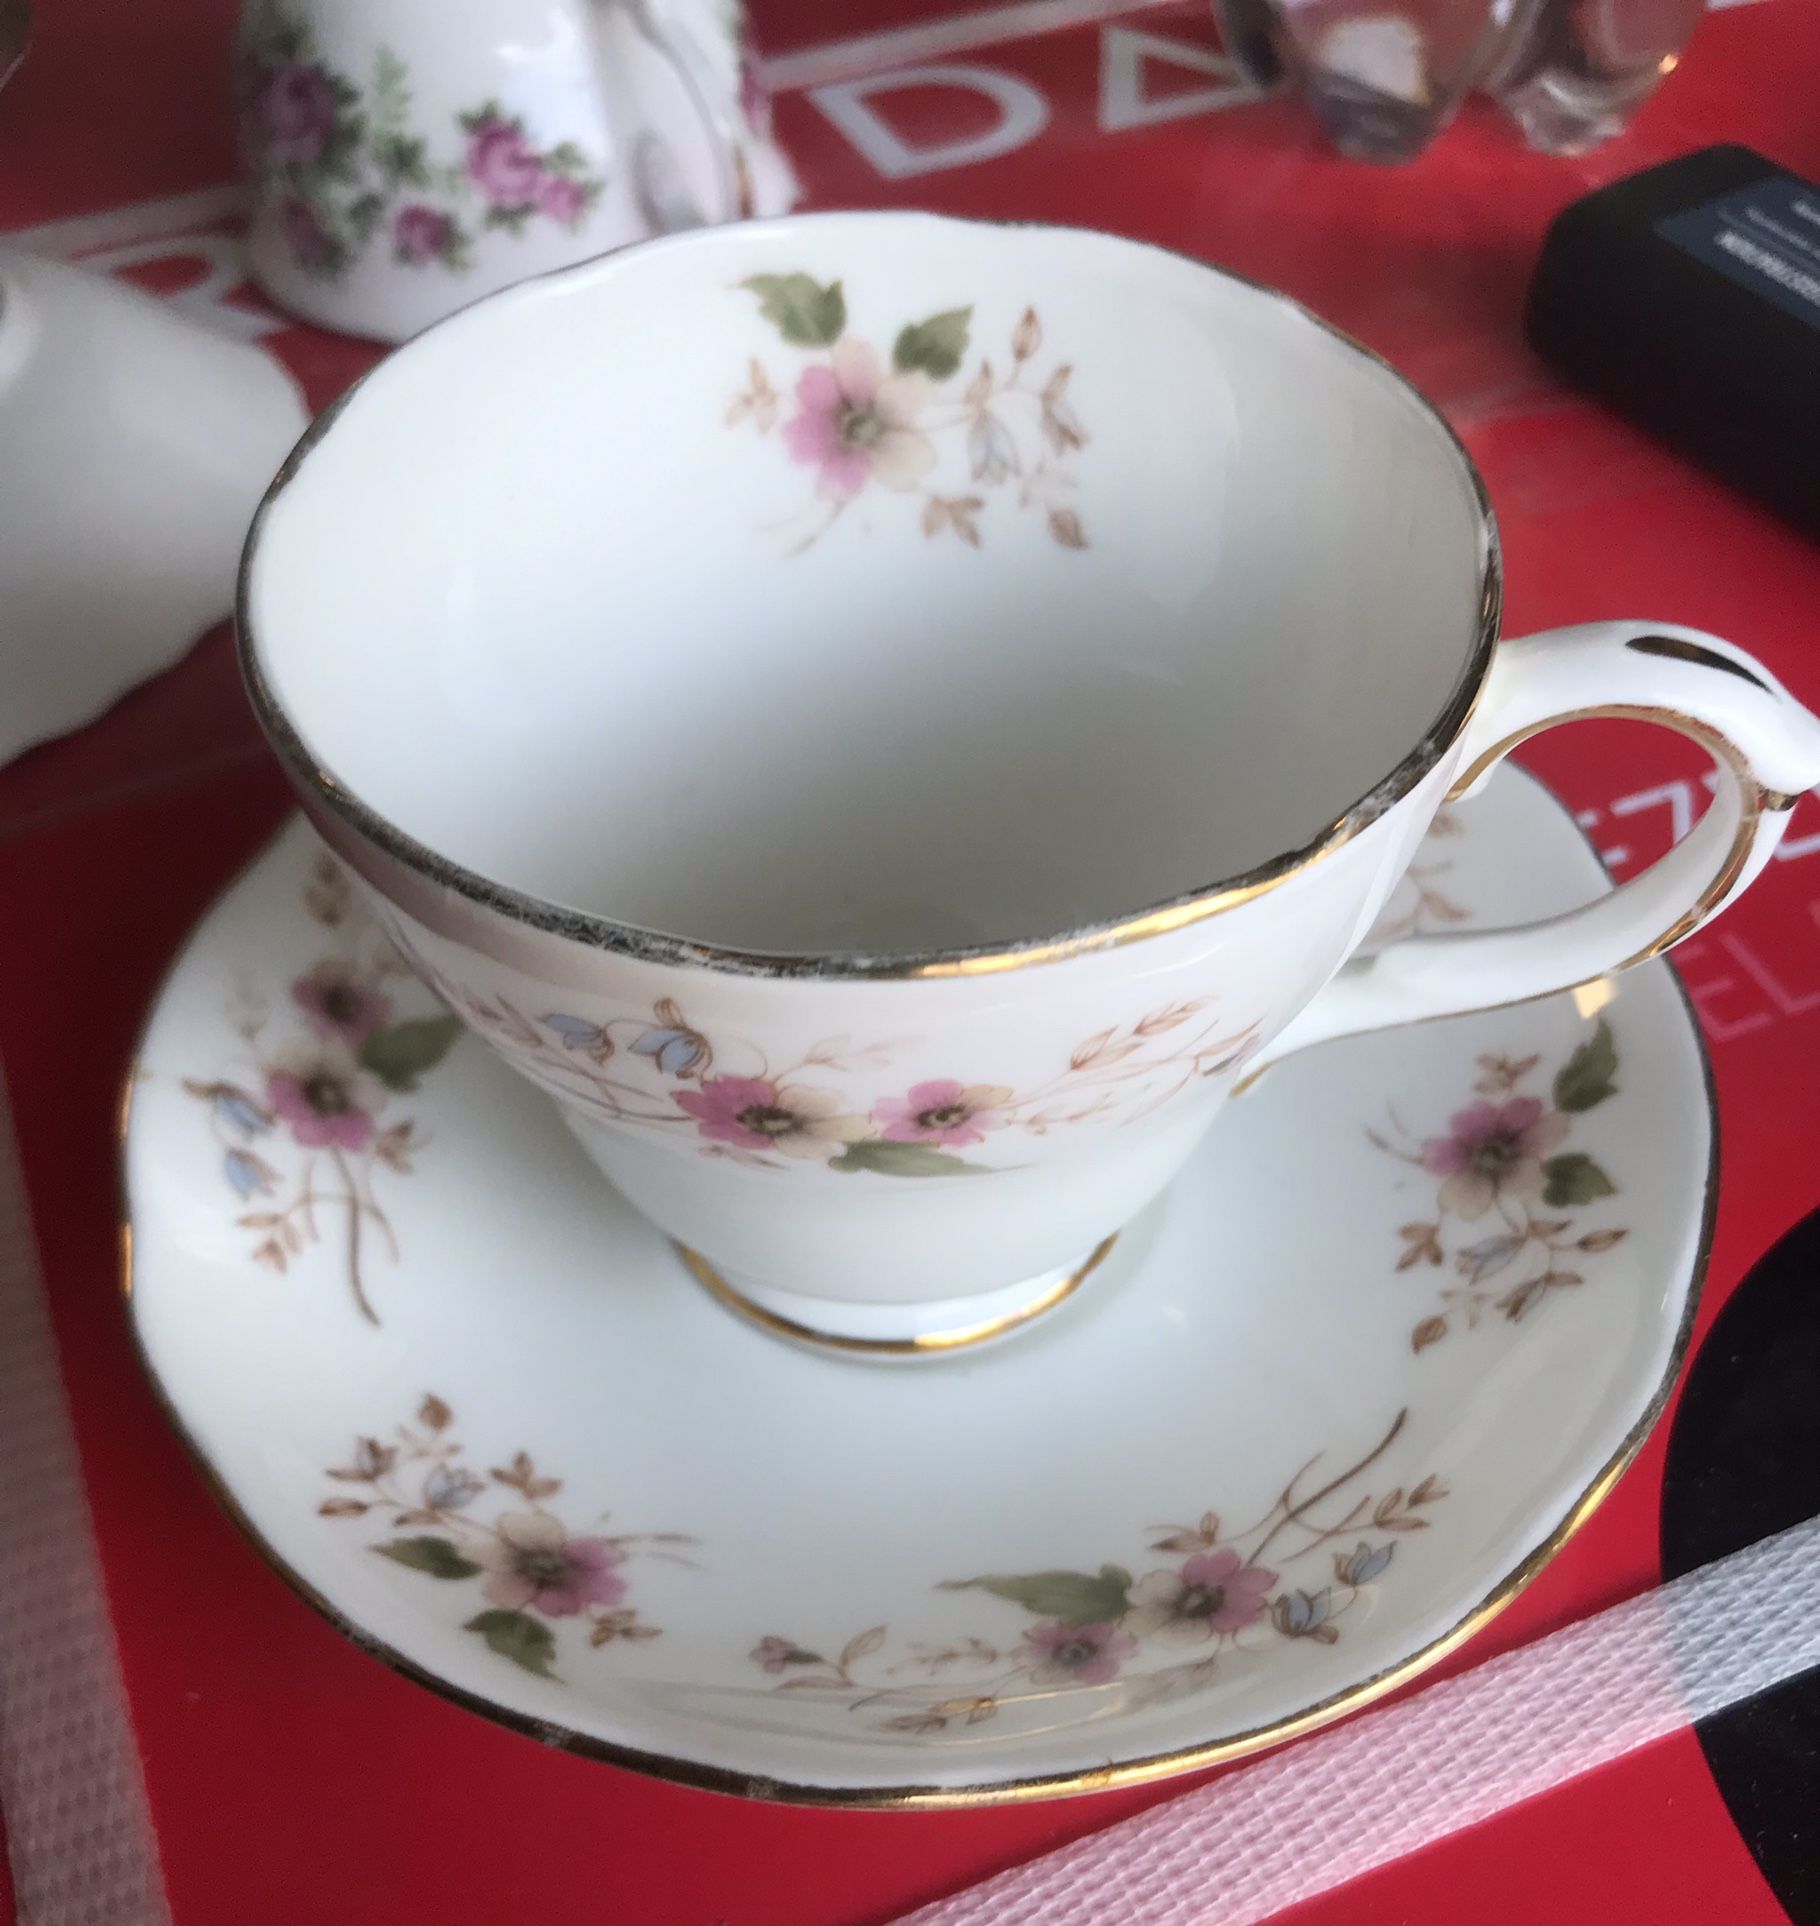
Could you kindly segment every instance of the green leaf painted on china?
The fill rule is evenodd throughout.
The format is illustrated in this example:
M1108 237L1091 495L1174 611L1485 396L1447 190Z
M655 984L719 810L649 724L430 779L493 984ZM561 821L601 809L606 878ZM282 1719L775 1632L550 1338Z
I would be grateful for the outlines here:
M1592 1036L1576 1048L1555 1078L1553 1088L1554 1101L1562 1111L1584 1112L1615 1094L1618 1057L1609 1023L1601 1020Z
M882 1175L902 1177L933 1177L988 1174L982 1166L969 1164L963 1159L925 1144L866 1139L849 1145L843 1154L831 1161L830 1168L846 1173L869 1171Z
M946 380L958 370L967 348L972 310L970 306L939 313L921 322L906 326L898 335L893 350L893 363L900 372L922 371L939 380Z
M482 1568L465 1556L452 1540L433 1534L396 1539L373 1547L376 1552L408 1568L444 1580L462 1579L476 1575Z
M1035 1615L1068 1623L1091 1623L1114 1620L1128 1609L1132 1573L1113 1564L1102 1565L1096 1575L1059 1569L1027 1574L997 1574L944 1582L940 1589L980 1589L1019 1604Z
M774 325L787 343L803 347L832 346L846 326L846 307L842 285L838 280L824 286L803 272L780 275L761 274L750 277L742 284L758 296L762 315Z
M371 1033L360 1051L360 1063L394 1092L414 1091L419 1077L440 1062L460 1034L461 1024L454 1016L409 1020Z
M1543 1165L1546 1178L1544 1202L1551 1207L1579 1205L1616 1194L1617 1187L1598 1163L1585 1153L1569 1152L1550 1159Z
M551 1666L555 1650L554 1636L548 1627L524 1612L490 1608L465 1623L465 1629L479 1634L491 1650L537 1676L549 1678L554 1676Z

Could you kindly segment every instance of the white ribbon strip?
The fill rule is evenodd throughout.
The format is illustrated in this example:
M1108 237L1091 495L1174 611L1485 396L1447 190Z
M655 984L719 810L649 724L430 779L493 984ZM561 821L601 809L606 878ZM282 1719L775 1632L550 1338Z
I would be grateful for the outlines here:
M899 1926L1103 1926L1114 1920L1150 1926L1244 1926L1342 1884L1820 1664L1820 1517L1715 1563L1191 1792L908 1916Z
M164 1926L170 1918L57 1359L4 1092L0 1090L0 1801L19 1926Z

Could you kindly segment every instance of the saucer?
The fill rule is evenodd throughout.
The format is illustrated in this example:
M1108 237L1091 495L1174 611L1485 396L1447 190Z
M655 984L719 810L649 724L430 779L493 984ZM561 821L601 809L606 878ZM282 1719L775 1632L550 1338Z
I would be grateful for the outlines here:
M1608 1491L1657 1418L1688 1341L1714 1198L1715 1118L1700 1037L1675 978L1661 963L1562 998L1326 1046L1275 1068L1235 1103L1181 1177L1067 1302L1001 1345L899 1371L797 1348L728 1314L593 1171L552 1107L445 1018L355 909L344 877L303 826L290 827L205 918L157 1000L134 1075L126 1131L130 1315L155 1386L226 1506L293 1586L357 1641L425 1685L539 1739L690 1784L771 1799L854 1806L933 1807L1081 1792L1168 1775L1281 1740L1364 1704L1444 1655L1513 1598ZM1504 770L1478 799L1445 813L1384 919L1395 930L1523 920L1596 894L1605 877L1564 809L1528 776Z

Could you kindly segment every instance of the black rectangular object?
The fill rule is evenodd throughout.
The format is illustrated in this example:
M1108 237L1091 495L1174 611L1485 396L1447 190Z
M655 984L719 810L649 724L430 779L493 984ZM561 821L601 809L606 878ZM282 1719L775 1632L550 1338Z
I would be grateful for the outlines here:
M1810 530L1820 534L1820 191L1741 145L1710 147L1614 183L1573 203L1552 223L1530 291L1525 326L1531 344L1559 373Z

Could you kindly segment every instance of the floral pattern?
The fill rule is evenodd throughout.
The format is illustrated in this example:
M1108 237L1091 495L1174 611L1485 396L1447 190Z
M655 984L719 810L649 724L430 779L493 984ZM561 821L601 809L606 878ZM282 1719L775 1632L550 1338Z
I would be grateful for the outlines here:
M388 1178L409 1175L421 1142L415 1123L396 1108L443 1059L461 1031L458 1019L444 1015L398 1016L392 986L410 973L376 929L356 910L345 875L327 856L317 859L306 893L308 912L336 946L291 983L282 1019L263 998L238 996L235 1029L246 1056L212 1077L185 1079L184 1090L205 1105L227 1186L243 1207L235 1222L253 1236L252 1259L282 1274L338 1221L347 1283L362 1316L379 1323L364 1277L372 1236L398 1261L398 1242L378 1187Z
M678 1549L697 1542L686 1534L573 1532L546 1503L562 1490L563 1480L543 1474L523 1450L483 1475L468 1467L463 1447L453 1439L454 1411L441 1397L425 1395L411 1423L399 1425L392 1439L358 1438L350 1462L326 1472L339 1488L318 1505L320 1516L338 1519L389 1517L394 1536L372 1543L373 1552L429 1579L475 1584L482 1607L462 1625L495 1653L537 1676L553 1679L559 1641L554 1621L585 1624L587 1646L646 1641L661 1635L629 1602L631 1564L642 1556L691 1565ZM488 1518L482 1499L496 1496L501 1507Z
M313 278L337 281L374 247L406 267L465 272L477 234L499 229L518 237L539 220L575 231L596 202L605 185L575 142L537 146L522 119L490 100L457 115L437 158L432 158L432 140L413 119L409 69L395 53L381 46L366 85L322 60L307 21L278 5L255 13L238 63L237 90L243 139L256 174L278 198L280 233L295 264Z
M1518 1323L1555 1293L1584 1283L1583 1260L1611 1250L1627 1236L1627 1229L1600 1223L1588 1229L1576 1211L1617 1194L1618 1186L1590 1153L1567 1147L1575 1119L1617 1092L1619 1055L1611 1027L1603 1019L1556 1072L1547 1101L1524 1088L1539 1070L1539 1056L1481 1055L1473 1102L1453 1113L1442 1133L1418 1140L1392 1118L1389 1132L1367 1131L1371 1142L1436 1180L1435 1215L1399 1227L1402 1247L1395 1270L1450 1269L1456 1281L1440 1292L1440 1308L1419 1320L1410 1335L1417 1354L1492 1314Z
M962 1155L988 1143L1013 1150L1017 1140L1096 1120L1125 1125L1149 1115L1200 1079L1234 1071L1259 1047L1257 1025L1222 1022L1208 997L1167 1004L1083 1041L1055 1075L1029 1088L930 1077L879 1092L852 1089L857 1076L878 1077L908 1040L860 1044L845 1036L821 1039L799 1058L778 1065L754 1042L698 1029L674 998L661 998L646 1013L589 1017L561 1011L532 1015L503 995L476 992L437 968L406 933L394 930L393 939L442 998L532 1077L589 1117L691 1140L699 1152L774 1171L815 1165L845 1174L930 1178L980 1175L1005 1166Z
M1428 1510L1449 1495L1437 1475L1375 1494L1359 1485L1408 1422L1405 1409L1365 1454L1325 1479L1318 1472L1322 1453L1301 1466L1263 1517L1229 1532L1212 1510L1193 1523L1152 1526L1148 1550L1171 1560L1138 1579L1122 1564L943 1580L939 1590L987 1592L1023 1613L1023 1625L942 1645L912 1644L892 1652L888 1626L876 1625L851 1637L833 1658L790 1637L767 1633L749 1652L752 1663L779 1682L773 1687L871 1715L885 1730L925 1736L960 1733L994 1717L1018 1699L1062 1687L1120 1687L1127 1705L1152 1703L1206 1689L1236 1659L1295 1641L1336 1644L1345 1616L1390 1569L1400 1536L1428 1528ZM1144 1667L1152 1655L1168 1663Z
M1453 885L1441 882L1455 868L1451 858L1436 852L1412 863L1402 877L1364 945L1364 953L1374 952L1397 940L1453 927L1473 920L1471 910L1461 906L1452 893ZM1446 842L1462 834L1458 816L1453 809L1442 807L1426 831L1426 842Z
M946 310L904 325L894 339L888 364L873 343L848 333L844 284L795 273L754 275L743 283L786 345L817 356L796 374L788 404L759 358L749 359L746 385L728 405L728 426L748 423L764 436L780 425L781 444L793 462L812 471L813 495L806 531L795 532L791 553L801 553L818 542L855 501L877 489L920 500L921 531L930 540L951 535L970 548L983 545L980 524L992 492L1015 493L1019 508L1041 510L1053 541L1075 551L1089 546L1074 499L1073 457L1088 437L1068 395L1073 369L1063 362L1039 378L1034 367L1045 333L1035 308L1023 311L997 369L983 356L963 390L953 390L970 349L973 307Z

